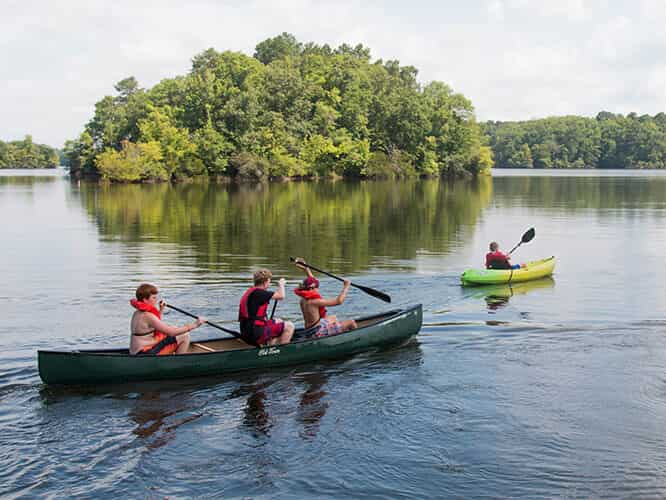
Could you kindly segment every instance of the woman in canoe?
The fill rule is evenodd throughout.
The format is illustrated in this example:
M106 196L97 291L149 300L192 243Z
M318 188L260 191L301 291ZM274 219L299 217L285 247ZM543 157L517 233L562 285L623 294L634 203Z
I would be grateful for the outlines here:
M285 296L285 280L280 278L278 291L267 290L271 283L272 273L267 269L261 269L253 274L254 286L245 291L239 305L239 318L241 334L241 338L247 343L258 347L264 345L289 344L294 332L294 326L292 322L268 318L267 311L270 300L283 300Z
M520 269L522 265L518 264L512 265L510 262L510 255L505 255L499 250L499 246L497 242L493 241L489 245L490 252L486 254L486 269L497 269L501 270L506 269Z
M180 327L173 327L161 321L161 314L165 305L162 301L158 308L158 288L151 284L141 284L136 291L136 299L131 299L130 304L136 309L131 320L130 355L152 355L183 354L188 352L190 343L189 332L200 326L206 322L206 318L200 317L193 323Z
M301 310L303 314L305 328L307 329L318 325L318 329L314 336L319 337L334 335L358 328L355 320L349 320L337 321L337 318L333 315L328 316L326 307L341 305L344 301L348 292L351 282L348 280L344 280L343 288L339 295L333 299L326 299L321 296L319 292L319 281L315 278L307 264L302 259L297 258L294 263L306 272L307 276L303 281L298 288L294 290L295 294L301 297L300 304Z

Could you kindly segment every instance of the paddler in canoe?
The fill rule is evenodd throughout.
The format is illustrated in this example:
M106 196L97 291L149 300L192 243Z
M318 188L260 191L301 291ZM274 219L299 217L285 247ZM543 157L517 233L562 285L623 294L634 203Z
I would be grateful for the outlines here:
M271 283L272 273L267 269L260 269L253 274L254 286L247 289L241 299L239 306L239 320L242 340L251 345L258 347L264 345L289 344L295 330L294 323L280 319L269 319L267 315L268 306L271 300L279 301L285 299L285 280L280 278L278 290L274 292L268 289Z
M131 334L130 347L129 351L131 355L154 355L183 354L188 352L190 344L189 332L207 322L205 317L198 317L196 322L180 327L173 327L161 321L161 315L165 306L163 301L158 304L158 290L155 285L144 283L139 286L136 291L136 298L129 301L136 310L132 315L130 328Z
M294 261L297 266L305 271L307 276L298 287L294 291L300 298L300 305L304 320L304 327L306 329L318 326L317 332L312 335L315 337L322 337L346 332L357 328L357 323L353 320L348 320L338 321L334 315L327 315L326 307L330 307L341 305L346 298L351 282L345 279L343 282L343 289L337 297L332 299L327 299L322 297L319 291L319 281L313 276L312 272L303 259L298 258Z

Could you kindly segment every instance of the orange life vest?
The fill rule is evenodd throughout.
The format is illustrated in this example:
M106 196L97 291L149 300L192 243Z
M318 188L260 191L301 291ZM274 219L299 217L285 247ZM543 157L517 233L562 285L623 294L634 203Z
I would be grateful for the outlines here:
M317 291L309 289L303 289L297 288L293 290L295 294L303 298L307 301L318 299L322 299L323 297ZM319 313L320 319L326 317L327 311L324 306L319 306Z
M130 304L136 309L143 312L148 312L153 314L159 319L161 319L161 315L160 311L153 306L142 301L138 301L137 299L131 299ZM155 329L152 334L155 341L153 345L146 348L142 349L142 351L146 351L151 349L155 345L166 338L167 336L166 334ZM134 335L138 334L132 333Z

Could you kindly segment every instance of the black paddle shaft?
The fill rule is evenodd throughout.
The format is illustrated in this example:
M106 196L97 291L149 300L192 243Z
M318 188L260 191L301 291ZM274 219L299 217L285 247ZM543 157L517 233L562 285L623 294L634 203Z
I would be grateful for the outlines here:
M350 282L350 285L368 294L385 302L390 303L392 298L389 295L375 289ZM342 282L346 281L342 278L326 271L320 269L308 263L303 263L301 264L313 270ZM290 256L290 260L296 264L296 259Z
M529 230L524 233L522 237L520 242L507 254L511 255L518 247L524 243L527 243L533 239L535 235L535 230L534 228L530 228Z
M223 331L232 335L238 338L241 338L241 333L225 328L214 323L209 321L206 321L207 324L213 327ZM166 306L180 313L198 320L198 316L195 315L179 308L170 304L166 304Z

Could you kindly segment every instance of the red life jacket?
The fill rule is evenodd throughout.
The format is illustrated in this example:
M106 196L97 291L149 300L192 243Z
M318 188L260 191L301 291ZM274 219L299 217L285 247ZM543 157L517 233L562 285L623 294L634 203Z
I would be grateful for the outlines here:
M294 291L295 294L303 298L307 301L316 299L320 299L323 297L317 291L309 289L302 289L296 288ZM319 306L319 314L320 318L325 318L327 313L327 309L323 306Z
M486 254L486 269L510 269L510 264L506 255L498 250L494 252L490 252Z
M153 306L142 301L138 301L137 299L131 299L130 304L136 309L143 312L148 312L153 314L159 319L161 319L161 315L160 311ZM160 342L162 340L167 337L167 335L157 330L154 330L153 337L156 342ZM149 347L143 350L151 349Z
M257 311L256 316L252 317L249 316L248 303L249 296L255 291L263 288L257 287L250 287L244 294L241 299L239 306L239 313L238 318L239 322L246 320L253 320L253 325L261 327L265 326L267 323L267 311L269 303L268 302L260 306Z

